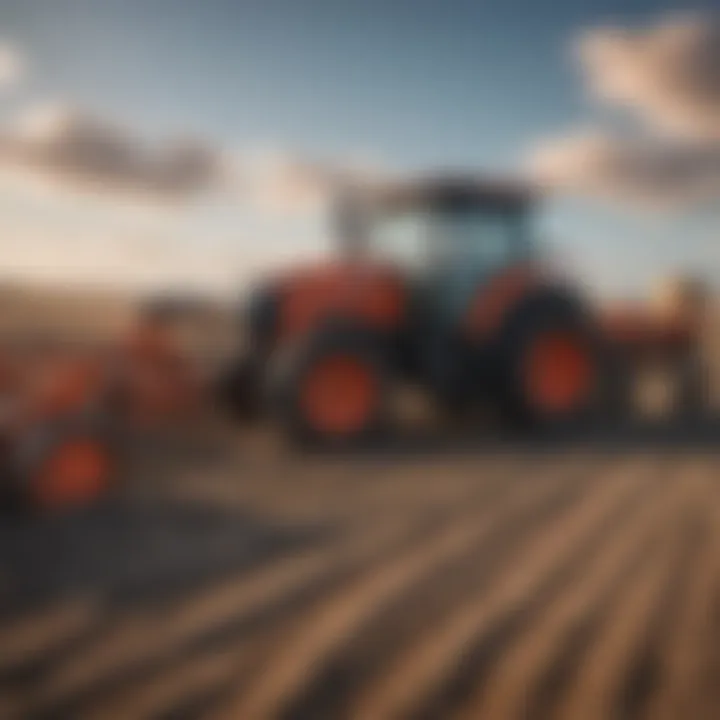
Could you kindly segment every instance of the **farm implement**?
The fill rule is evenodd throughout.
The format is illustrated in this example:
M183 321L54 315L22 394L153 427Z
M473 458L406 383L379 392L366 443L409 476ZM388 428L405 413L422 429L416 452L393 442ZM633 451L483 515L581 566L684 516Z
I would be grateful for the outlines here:
M123 340L113 347L73 349L45 342L11 350L7 347L0 363L0 490L7 503L43 510L50 510L89 503L107 493L118 479L122 461L122 436L129 429L145 430L192 413L201 398L193 370L173 338L173 313L171 308L154 304L141 309L133 326Z

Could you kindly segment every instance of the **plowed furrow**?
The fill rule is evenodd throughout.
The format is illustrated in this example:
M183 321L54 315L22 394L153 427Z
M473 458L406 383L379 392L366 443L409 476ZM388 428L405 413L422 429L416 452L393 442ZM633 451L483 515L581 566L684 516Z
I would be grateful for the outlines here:
M314 677L324 658L346 642L356 631L386 603L431 571L468 550L487 536L506 517L498 506L494 505L480 513L461 508L444 529L428 535L406 552L388 559L344 587L338 593L316 607L309 616L301 615L297 621L298 627L286 637L268 664L258 669L257 680L246 695L242 696L224 716L229 717L273 717ZM549 490L563 494L568 492L568 479L575 477L576 468L566 468L566 472L557 474L549 483L528 483L526 491L511 495L512 505L532 507Z
M690 569L675 579L681 593L680 606L671 630L663 635L663 641L658 651L658 678L650 697L645 700L644 717L660 720L669 720L680 717L702 718L704 711L709 710L720 717L720 705L709 703L705 707L702 680L705 668L702 649L709 643L717 644L718 636L711 625L715 585L720 574L720 497L715 468L706 461L695 478L700 486L693 498L695 509L706 533Z
M253 461L241 454L210 468L208 479L184 469L180 480L133 485L126 499L130 513L158 512L172 539L174 518L157 510L166 499L175 509L187 502L203 509L197 515L177 514L214 554L217 571L197 573L204 549L152 557L171 586L155 586L138 575L137 592L126 597L111 571L99 573L97 589L88 583L84 564L76 564L78 583L24 602L20 586L0 618L0 718L150 719L199 717L259 720L382 720L460 718L464 720L714 720L720 716L720 467L716 458L690 454L564 453L525 450L523 454L441 458L395 457ZM250 557L221 544L251 536L234 530L234 516L261 529ZM34 574L23 575L22 542L4 547L9 571L34 582ZM216 510L221 529L216 543L210 533ZM102 528L110 548L115 530ZM98 530L102 514L87 525Z
M475 645L491 646L522 615L523 603L533 596L556 568L571 561L580 562L588 550L581 545L591 545L599 541L609 525L633 498L641 497L649 485L654 467L643 461L639 461L598 482L594 492L563 522L549 526L525 556L514 563L494 584L490 592L477 597L467 597L444 622L433 628L384 670L378 681L356 704L352 717L397 717L425 708L434 712L436 706L443 707L454 702L458 690L463 691L468 676L463 672L463 663L469 648Z
M574 581L553 602L548 602L527 632L520 636L495 663L484 686L485 692L475 692L463 710L463 717L519 718L528 717L540 719L550 717L557 700L572 679L574 671L582 661L583 653L600 630L606 617L611 613L624 587L645 562L658 553L667 552L665 539L686 490L678 484L673 482L659 504L644 504L629 522L616 529L583 568ZM657 616L665 618L667 613Z
M77 652L52 674L34 686L32 702L35 708L62 707L65 712L77 711L78 706L106 693L118 683L131 681L134 675L141 675L163 659L176 660L179 654L194 652L210 645L222 646L229 638L243 639L247 632L256 632L263 627L272 626L297 608L328 595L334 586L343 586L358 572L373 572L380 560L410 551L436 527L441 527L458 514L457 499L453 499L448 508L437 507L426 517L417 518L400 516L390 511L379 517L361 534L351 535L335 545L329 544L305 556L288 557L269 567L221 587L213 587L199 597L184 602L177 608L164 608L149 615L129 618ZM503 475L488 478L463 496L459 504L468 519L505 500L515 502L516 495ZM546 486L538 481L538 492Z
M612 717L621 717L634 710L627 697L628 682L639 682L632 672L646 671L642 664L654 661L652 655L647 655L647 647L652 645L652 629L658 610L658 603L670 588L689 552L689 541L693 536L686 532L686 526L676 528L668 534L666 552L659 553L646 563L626 587L622 602L618 604L615 614L607 618L606 626L586 652L584 659L566 695L558 705L556 718L569 720L581 716L590 720ZM641 683L649 679L639 677ZM655 669L650 665L650 673Z
M526 507L522 506L514 517L500 518L490 532L455 558L449 559L434 570L430 569L414 583L409 584L391 601L381 607L343 644L319 662L320 669L303 689L300 697L282 711L285 718L331 718L340 713L347 697L372 678L373 674L398 651L446 616L469 594L477 597L493 582L495 574L514 562L514 557L534 542L536 534L574 510L581 499L591 488L594 475L585 473L571 473L565 480L560 492Z

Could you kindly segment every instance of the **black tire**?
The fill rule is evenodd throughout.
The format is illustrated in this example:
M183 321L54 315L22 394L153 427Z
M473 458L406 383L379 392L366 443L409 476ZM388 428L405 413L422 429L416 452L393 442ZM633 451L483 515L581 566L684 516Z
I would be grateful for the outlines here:
M221 372L215 384L214 394L218 407L234 421L244 423L255 421L261 417L264 404L264 378L263 363L251 354L234 360Z
M269 379L269 392L275 417L286 438L295 446L328 450L343 450L364 447L375 442L386 433L388 421L388 365L381 338L371 331L351 325L333 325L324 328L280 351L272 364ZM321 359L336 354L350 355L364 365L375 380L375 396L372 407L361 427L351 433L334 434L326 432L314 425L304 409L301 394L309 373Z
M559 293L549 293L529 300L509 320L503 332L498 350L497 383L495 394L500 416L516 430L573 430L596 424L607 416L607 400L609 396L617 394L615 373L611 369L610 355L590 316L576 300ZM571 411L554 413L543 411L534 404L528 394L524 377L524 365L530 345L540 334L557 330L564 332L568 331L582 338L592 356L595 367L595 378L593 386L585 401Z
M33 485L43 465L53 453L65 443L81 440L98 444L106 454L109 462L108 474L101 493L85 499L90 503L98 500L116 483L121 471L121 457L120 446L117 436L112 427L103 417L86 415L59 418L27 429L13 442L9 450L6 470L11 494L15 501L16 506L31 510L44 509L37 502L35 489ZM88 503L81 501L69 505L83 505Z
M687 421L694 421L706 414L709 404L709 390L707 374L707 370L698 353L694 352L688 352L676 362L674 372L673 413L676 419Z
M629 424L636 419L638 410L636 397L637 381L637 370L631 358L625 357L620 353L611 348L606 351L603 357L604 361L600 402L598 403L599 411L599 418L616 426Z

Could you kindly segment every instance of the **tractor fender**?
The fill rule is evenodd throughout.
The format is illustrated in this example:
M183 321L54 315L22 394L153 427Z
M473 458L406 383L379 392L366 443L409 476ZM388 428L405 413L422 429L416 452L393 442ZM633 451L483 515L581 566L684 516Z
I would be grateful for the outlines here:
M393 268L365 263L323 265L298 272L280 282L277 332L281 339L298 337L315 330L318 326L339 316L389 332L396 330L401 326L405 317L406 303L405 287L402 279Z
M275 348L267 363L269 369L280 368L304 348L336 343L347 343L353 347L358 343L373 348L373 352L382 357L382 362L390 368L395 365L395 347L393 334L362 319L339 313L332 313L321 318L303 334L293 337L284 338Z
M500 321L491 336L474 337L470 339L475 357L482 360L482 365L489 374L489 384L494 385L502 379L503 372L506 368L507 357L520 333L538 318L549 316L562 316L575 319L581 319L591 325L588 312L584 304L576 294L568 288L546 285L533 287L506 309Z
M496 338L508 315L530 295L534 294L539 288L547 285L539 268L530 262L529 263L512 264L497 272L477 287L462 322L462 331L474 342L489 341Z
M574 320L592 325L591 313L586 305L576 292L567 287L550 285L544 285L535 288L518 299L512 307L508 309L498 330L496 341L499 348L506 344L519 329L534 318L544 316L563 316Z
M390 344L386 333L373 326L353 318L340 315L331 315L318 322L314 328L300 336L287 339L277 347L266 364L266 378L263 386L271 400L276 398L278 388L285 383L283 379L304 361L305 356L336 345L346 346L350 349L359 348L369 350L385 368L390 369L392 364L392 356Z

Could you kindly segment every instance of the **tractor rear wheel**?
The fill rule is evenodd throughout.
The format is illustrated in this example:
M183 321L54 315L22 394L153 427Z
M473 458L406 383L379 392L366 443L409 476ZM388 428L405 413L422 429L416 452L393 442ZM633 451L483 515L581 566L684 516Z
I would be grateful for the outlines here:
M557 302L541 304L517 318L507 335L500 354L500 404L501 413L518 427L551 429L575 427L597 417L601 409L608 376L606 358L600 343L587 319L570 305Z
M381 343L372 333L351 327L330 327L315 334L285 351L277 360L272 376L272 391L277 418L291 442L307 446L330 448L348 448L366 444L380 435L386 424L387 397L387 370Z

